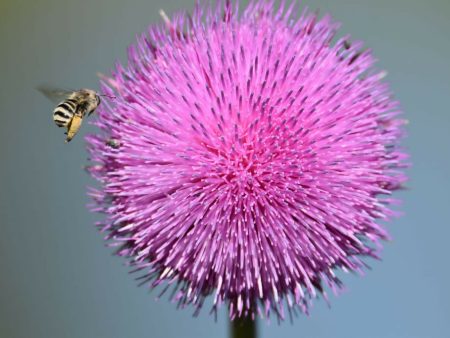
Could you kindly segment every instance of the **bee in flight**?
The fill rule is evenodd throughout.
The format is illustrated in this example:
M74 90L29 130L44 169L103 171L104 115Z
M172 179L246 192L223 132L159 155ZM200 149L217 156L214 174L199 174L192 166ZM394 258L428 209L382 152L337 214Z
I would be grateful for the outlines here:
M57 126L66 128L66 143L71 141L80 128L84 117L89 116L94 112L101 102L100 96L105 96L97 94L94 90L88 89L82 89L75 91L70 91L42 86L36 88L53 102L58 104L53 112L53 119Z

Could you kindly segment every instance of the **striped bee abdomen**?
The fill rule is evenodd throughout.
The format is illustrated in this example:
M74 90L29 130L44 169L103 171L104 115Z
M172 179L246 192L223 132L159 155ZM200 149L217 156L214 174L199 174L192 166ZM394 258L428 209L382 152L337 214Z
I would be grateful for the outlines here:
M75 113L77 105L75 100L71 99L67 99L59 104L55 109L53 113L53 119L57 126L60 127L67 127L72 119Z

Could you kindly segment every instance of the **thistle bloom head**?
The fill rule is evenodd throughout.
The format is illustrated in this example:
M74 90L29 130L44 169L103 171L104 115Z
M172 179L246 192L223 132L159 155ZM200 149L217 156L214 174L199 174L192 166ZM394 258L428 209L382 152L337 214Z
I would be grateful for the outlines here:
M192 304L199 310L208 294L213 297L214 311L223 303L228 305L231 317L255 315L284 317L286 309L307 312L313 297L325 295L325 286L338 291L342 286L334 270L363 272L365 257L378 257L382 241L389 235L380 223L393 215L391 193L400 187L405 178L402 170L405 157L398 145L404 120L398 118L399 110L383 78L384 73L374 70L372 54L358 42L351 42L348 36L333 42L338 26L329 16L320 17L304 9L300 14L295 3L275 9L273 2L251 2L241 16L230 2L223 3L214 8L197 5L192 15L179 14L170 19L166 17L162 26L153 26L130 47L127 67L119 66L103 84L103 92L117 97L103 102L95 123L100 129L99 134L88 137L92 174L102 186L91 192L96 210L107 214L100 225L110 242L141 274L142 282L152 287L161 284L173 290L172 298L182 306Z

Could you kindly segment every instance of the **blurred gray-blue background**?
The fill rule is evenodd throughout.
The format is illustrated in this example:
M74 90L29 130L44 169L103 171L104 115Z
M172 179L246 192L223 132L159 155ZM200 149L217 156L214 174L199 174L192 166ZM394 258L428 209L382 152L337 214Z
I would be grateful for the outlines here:
M117 61L126 61L126 47L150 24L159 20L158 10L163 7L168 14L182 7L192 9L194 0L82 0L72 1L50 0L27 1L1 0L0 5L0 190L0 337L9 338L194 337L227 337L226 311L222 311L216 323L205 308L198 318L192 318L192 309L178 310L165 298L155 301L157 294L138 287L121 259L113 256L92 224L100 217L87 212L86 186L93 183L81 167L86 163L83 136L93 128L84 128L71 144L64 144L62 131L55 127L51 119L52 105L33 88L42 82L75 88L84 87L98 89L96 71L107 73ZM341 1L307 0L304 4L330 13L343 24L340 33L351 33L353 38L364 40L380 61L377 66L388 71L388 79L410 122L408 129L409 137L404 143L409 149L414 165L409 171L409 190L397 195L403 199L405 216L388 224L394 240L386 244L382 262L370 262L373 269L363 278L348 275L343 276L349 291L337 298L332 296L330 309L321 301L315 303L310 317L301 316L292 324L260 323L261 337L408 337L450 337L450 269L448 248L450 235L450 0L345 0Z

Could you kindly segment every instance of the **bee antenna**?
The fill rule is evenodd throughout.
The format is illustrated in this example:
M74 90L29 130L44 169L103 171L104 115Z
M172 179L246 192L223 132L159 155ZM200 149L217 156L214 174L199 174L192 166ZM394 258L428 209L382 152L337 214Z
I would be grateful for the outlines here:
M113 98L111 99L116 99L116 96L103 94L99 94L99 96L104 97Z

